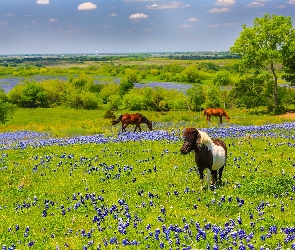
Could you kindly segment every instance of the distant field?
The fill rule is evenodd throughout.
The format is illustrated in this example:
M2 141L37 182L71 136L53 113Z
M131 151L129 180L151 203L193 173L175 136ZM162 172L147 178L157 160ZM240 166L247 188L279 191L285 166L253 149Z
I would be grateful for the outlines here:
M63 108L40 108L34 109L18 108L16 112L11 119L7 123L0 126L0 132L23 130L30 130L42 132L48 132L55 136L85 135L89 134L108 133L120 130L120 125L111 126L111 120L102 118L107 110L82 110ZM163 123L166 124L164 128L168 130L182 128L186 125L181 125L181 122L185 122L190 125L202 128L218 126L219 118L213 116L211 123L207 124L202 112L180 111L161 112L143 111L139 111L153 121L155 129L162 129ZM235 109L227 111L231 118L229 123L224 123L224 126L239 125L262 125L272 123L278 123L295 121L294 113L278 116L273 116L262 113L263 109L252 110ZM130 111L124 110L118 110L113 112L118 118L120 114ZM145 124L142 126L144 130L147 129ZM132 131L134 128L130 126L129 130ZM179 124L176 128L174 124Z

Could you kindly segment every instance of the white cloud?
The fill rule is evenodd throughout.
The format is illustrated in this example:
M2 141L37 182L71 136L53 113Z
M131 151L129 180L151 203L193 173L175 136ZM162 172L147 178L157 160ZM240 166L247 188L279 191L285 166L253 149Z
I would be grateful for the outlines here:
M224 23L224 26L237 26L241 24L238 23Z
M15 13L9 13L5 16L10 17L16 16L15 15Z
M8 22L0 22L0 27L6 25L8 25Z
M195 22L199 20L195 17L190 17L192 18L187 19L187 21L191 22Z
M39 4L50 4L49 0L37 0L36 3Z
M221 9L217 8L212 8L214 9L211 9L207 12L210 13L218 13L229 12L232 10L228 8L219 8Z
M129 16L129 20L130 19L138 21L142 19L148 18L148 15L141 13L135 13L137 14L132 14Z
M261 7L265 6L263 3L259 2L255 1L257 2L252 2L249 4L245 6L247 7Z
M295 0L290 0L286 2L288 3L286 4L295 4Z
M111 17L116 17L118 15L114 13L112 13L108 16Z
M183 2L179 2L173 1L175 2L172 2L168 4L157 4L147 5L146 8L149 9L169 9L184 8L189 7L192 5L186 4L181 3Z
M96 7L98 6L90 2L86 2L82 4L81 3L78 7L78 10L90 10L98 8Z
M217 5L231 5L235 4L235 0L218 0L214 3Z
M215 28L217 28L223 26L236 26L241 24L238 23L218 23L210 25L210 27Z
M48 21L53 22L58 22L60 20L52 18Z
M192 25L181 25L178 27L187 29L189 28L192 28Z
M124 0L124 2L154 2L159 0Z
M278 6L273 6L278 9L282 9L286 7L285 5L276 5Z

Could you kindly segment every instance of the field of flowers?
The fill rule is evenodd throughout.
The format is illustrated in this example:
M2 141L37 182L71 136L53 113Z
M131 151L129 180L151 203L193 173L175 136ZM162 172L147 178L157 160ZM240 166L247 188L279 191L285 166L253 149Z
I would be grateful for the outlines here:
M187 124L183 122L175 124L175 130L167 129L167 123L155 123L155 130L151 132L133 133L129 132L109 135L76 136L67 138L52 138L49 134L30 131L23 131L0 134L1 155L0 170L0 245L2 249L247 249L295 249L295 208L294 204L295 190L295 122L257 126L241 126L235 125L200 129L206 132L212 137L222 138L228 146L228 158L221 185L212 187L212 190L200 190L199 177L195 166L193 154L181 155L179 150L183 143L181 135Z

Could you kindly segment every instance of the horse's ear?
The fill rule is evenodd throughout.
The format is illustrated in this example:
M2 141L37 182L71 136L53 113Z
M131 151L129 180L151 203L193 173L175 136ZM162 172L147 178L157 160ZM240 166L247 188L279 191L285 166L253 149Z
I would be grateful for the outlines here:
M199 132L196 128L193 132L192 130L193 134L193 136L196 144L197 146L200 142L201 137Z

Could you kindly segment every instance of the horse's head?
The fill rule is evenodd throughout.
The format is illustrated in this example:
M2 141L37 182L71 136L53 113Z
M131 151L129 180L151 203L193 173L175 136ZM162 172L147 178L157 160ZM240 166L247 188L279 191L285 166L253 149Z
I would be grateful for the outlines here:
M184 143L180 150L181 154L186 154L195 149L198 144L200 139L200 135L198 130L195 128L186 128L183 134L184 139Z
M152 121L149 121L148 119L147 123L148 127L150 130L150 131L154 130L152 128Z
M146 125L147 123L147 125L151 132L153 130L152 127L152 121L148 120L145 116L142 116L142 123L143 121Z

